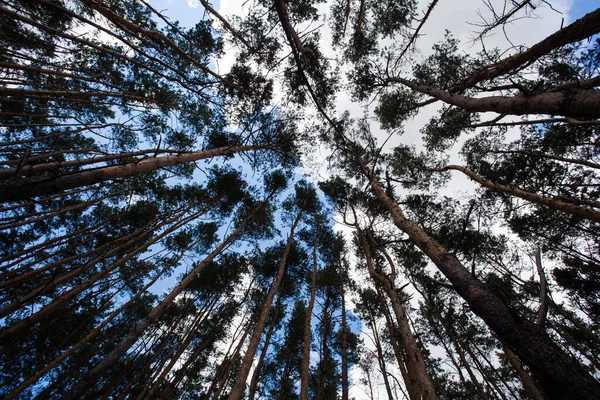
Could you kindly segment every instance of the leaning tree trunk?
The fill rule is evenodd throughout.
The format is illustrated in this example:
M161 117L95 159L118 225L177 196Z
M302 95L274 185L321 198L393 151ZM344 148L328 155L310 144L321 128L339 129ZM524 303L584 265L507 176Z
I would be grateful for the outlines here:
M436 395L433 383L426 369L424 360L410 327L406 313L402 305L395 287L388 277L378 273L375 269L371 252L371 247L364 232L363 233L357 225L356 227L362 243L370 276L385 292L389 296L398 325L401 342L406 354L405 359L410 382L406 386L411 388L410 394L412 400L423 399L435 399Z
M596 222L600 222L600 212L574 203L578 199L569 199L562 197L547 197L520 189L516 187L500 184L486 179L477 174L465 167L457 165L448 165L440 168L428 168L423 170L438 172L453 170L459 171L466 175L474 181L486 188L493 191L504 193L526 200L539 205L545 206L554 210L569 213ZM593 206L600 207L600 203L596 202L591 202L582 200L580 203L588 204Z
M82 398L88 388L87 382L95 382L121 358L155 320L162 315L165 310L176 298L200 273L205 267L239 236L254 217L255 213L266 203L262 203L253 210L234 232L230 235L187 275L147 316L144 320L140 321L136 327L122 340L120 344L92 369L86 375L80 382L72 387L70 391L66 393L65 398L74 400Z
M392 392L386 365L384 357L378 330L373 316L371 314L369 324L370 322L370 327L373 333L373 340L376 347L378 363L383 377L384 383L389 400L395 400Z
M568 355L544 332L535 323L521 319L511 310L502 297L472 275L453 254L449 252L413 221L405 217L397 203L385 193L371 170L358 158L358 165L365 176L369 179L372 192L390 212L394 224L403 232L408 235L410 241L426 255L450 281L454 289L469 305L472 311L485 321L498 338L512 348L515 352L531 369L542 385L545 392L551 399L576 399L587 400L591 398L600 398L600 383L585 370L582 365Z
M278 316L279 312L278 308L281 300L281 294L277 300L275 308L276 308L275 314L272 321L266 334L261 353L256 366L253 372L250 385L249 390L248 400L254 400L256 392L256 387L258 383L263 364L268 351L273 332L277 323Z
M410 383L411 381L406 366L402 350L398 342L399 335L394 325L388 305L384 298L380 287L377 287L377 292L379 300L389 333L389 339L393 349L397 364L405 384L406 390L409 394L413 393ZM410 398L413 395L409 395Z
M151 172L163 168L220 156L224 156L239 152L266 149L270 146L228 146L202 151L159 157L151 157L124 164L115 165L52 176L41 175L25 179L12 178L0 180L0 202L18 201L34 197L59 193L71 189L91 185L105 181L126 178L139 174Z
M273 299L280 286L283 279L288 255L289 255L293 242L294 236L294 231L298 224L302 215L302 210L297 216L291 228L289 236L285 250L279 265L277 276L268 293L265 300L256 326L247 349L237 376L231 391L227 399L230 400L237 400L241 399L244 393L247 379L260 339L264 330L271 307Z
M516 372L525 390L530 397L534 400L544 400L544 397L538 388L534 380L522 366L521 362L513 351L508 347L504 344L503 348L506 356L512 366Z

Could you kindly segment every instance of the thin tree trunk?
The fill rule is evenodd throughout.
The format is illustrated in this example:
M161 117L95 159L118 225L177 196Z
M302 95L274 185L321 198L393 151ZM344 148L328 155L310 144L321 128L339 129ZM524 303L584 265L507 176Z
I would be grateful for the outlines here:
M316 294L316 290L317 270L318 266L317 259L317 252L318 236L317 234L313 247L313 269L311 279L310 297L305 319L304 323L303 342L303 355L301 371L301 379L300 400L308 400L308 387L310 359L311 329L312 312L313 310Z
M6 397L6 400L15 398L24 390L36 382L48 372L63 361L68 357L95 337L117 316L130 305L134 302L164 274L172 265L167 265L149 282L140 290L126 302L113 312L97 327L77 343L71 347L51 362L46 365L34 374L30 376L26 379Z
M522 365L520 361L512 350L507 346L503 345L504 352L507 358L512 366L516 372L525 390L530 397L534 400L544 400L544 397L538 388L535 382L531 376L525 370Z
M483 379L492 390L489 390L492 394L494 389L503 400L507 400L506 396L494 381L487 373L483 365L479 359L474 353L471 348L469 343L464 343L457 334L456 338L463 350L467 352ZM449 329L453 329L452 327Z
M162 395L162 398L169 399L167 398L172 398L172 392L176 389L178 385L184 377L184 372L189 368L193 361L194 361L198 358L200 354L213 344L216 340L217 336L215 332L211 332L195 349L183 366L177 371L174 378L167 386L165 390Z
M386 277L378 273L374 267L370 246L365 235L356 224L357 231L360 236L365 255L370 276L385 291L389 298L397 321L402 345L406 355L405 359L410 382L407 386L414 390L412 392L413 399L436 399L435 389L425 366L424 360L409 325L406 313L401 303L393 283Z
M411 242L421 249L447 278L460 296L467 302L474 313L483 319L496 335L514 349L517 355L530 367L541 383L546 393L554 399L576 399L587 400L592 397L600 398L600 383L594 378L576 361L570 357L533 323L516 317L501 297L472 275L455 256L450 253L415 223L405 217L397 203L388 196L368 167L358 158L358 165L370 182L371 189L377 198L389 209L394 223L400 230L408 235Z
M373 317L371 314L370 322L370 326L373 333L374 343L376 347L378 361L384 382L384 383L389 400L394 400L394 398L389 381L388 374L384 358L381 344L378 331Z
M487 365L491 374L496 376L498 381L500 381L505 388L506 388L513 398L519 398L518 394L516 393L514 389L509 383L502 375L498 370L496 365L494 365L487 354L475 343L472 344L475 350L479 355L483 359ZM501 395L501 397L506 398L503 392L499 389L499 385L497 383L494 387L498 387L497 390Z
M485 391L483 387L476 376L469 362L466 358L464 350L461 344L451 326L450 327L445 318L436 310L436 314L442 323L452 343L455 347L456 353L461 361L462 366L464 367L468 374L470 378L472 383L476 389L480 399L485 400L489 400L489 398Z
M275 306L276 310L275 314L267 332L265 338L259 359L255 368L254 369L251 379L249 390L248 400L254 400L256 389L259 379L264 361L269 349L270 342L277 322L279 312L278 308L281 300L281 295L279 295Z
M231 391L227 400L237 400L241 399L245 391L246 382L260 339L264 330L274 296L278 290L284 276L287 259L292 247L294 236L294 231L299 222L302 215L302 210L297 216L291 228L286 247L284 253L280 262L277 276L270 289L264 302L258 321L242 362L241 366Z
M411 381L407 370L402 351L398 343L397 339L399 336L394 325L388 306L382 295L380 286L377 286L377 293L382 310L390 336L390 341L402 376L406 389L409 394L409 398L413 396L413 390L410 386Z
M341 383L342 389L342 400L349 400L349 389L348 366L348 346L347 329L348 329L346 317L345 298L345 281L342 275L341 265L339 270L340 282L341 304L342 316L341 314L342 330L341 357L342 365L342 379Z
M243 334L232 354L229 356L229 349L226 354L223 361L219 366L210 387L206 393L206 397L217 399L221 398L221 393L224 391L230 376L231 370L234 365L234 360L238 359L242 349L251 330L252 325L249 320L243 331Z
M69 301L73 299L85 290L90 288L99 280L107 276L117 268L144 251L163 237L178 229L186 223L197 217L193 215L179 222L151 240L136 248L132 251L89 279L69 290L34 314L12 326L0 334L0 338L6 339L11 338L48 316L65 306ZM2 314L18 310L28 301L32 299L32 296L25 296L17 301L6 306L0 310ZM40 292L41 294L45 293L55 287L60 283L67 279L63 277L55 280ZM83 266L67 274L68 279L81 273L86 266Z
M331 298L327 295L321 312L322 329L320 355L320 364L321 368L316 391L315 400L323 400L327 372L330 367L330 350L327 341L330 330L331 324L329 310Z
M115 364L139 338L143 333L165 310L175 299L198 275L201 271L231 243L239 236L249 222L253 219L256 212L265 205L262 202L258 207L254 209L232 234L230 235L201 262L149 313L147 317L138 324L117 347L110 353L91 370L87 373L85 379L73 386L69 392L63 398L76 400L80 399L87 389L86 381L94 381Z

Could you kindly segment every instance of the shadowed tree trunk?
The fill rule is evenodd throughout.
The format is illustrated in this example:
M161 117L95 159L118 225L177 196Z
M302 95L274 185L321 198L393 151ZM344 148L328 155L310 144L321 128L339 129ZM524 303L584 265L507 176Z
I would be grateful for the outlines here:
M116 363L139 338L144 332L165 310L175 299L198 275L201 271L231 243L239 236L253 218L255 213L265 205L262 203L251 212L248 216L238 227L234 232L230 235L201 262L148 314L146 318L139 323L121 342L121 343L91 370L86 374L86 378L72 387L70 391L65 394L65 399L80 399L87 390L88 386L86 381L95 381Z
M403 232L408 235L410 241L422 250L449 280L456 291L469 305L472 311L483 319L490 328L499 338L513 348L519 357L526 362L540 382L550 398L557 399L577 399L586 400L592 397L600 397L600 383L587 372L580 364L565 353L535 324L517 317L498 294L497 294L471 274L454 255L450 253L415 223L405 217L397 203L384 191L371 171L361 160L357 158L358 166L369 181L371 189L375 195L390 212L394 224Z
M523 367L521 362L511 349L507 346L503 344L503 348L508 360L517 373L525 390L532 399L537 400L544 400L544 397L538 388L536 384L532 378Z

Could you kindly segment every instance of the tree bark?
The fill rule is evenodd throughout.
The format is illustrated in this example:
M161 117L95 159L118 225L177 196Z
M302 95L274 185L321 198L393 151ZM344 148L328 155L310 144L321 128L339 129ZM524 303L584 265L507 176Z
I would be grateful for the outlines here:
M411 398L415 400L420 399L435 399L436 395L434 386L425 366L424 360L409 325L406 313L401 303L393 283L386 277L376 271L373 264L373 259L370 248L370 245L365 234L356 226L359 235L363 246L370 276L386 293L390 299L397 322L403 349L405 350L405 360L410 382L407 386L411 388Z
M0 202L17 201L39 196L52 194L79 187L92 185L103 181L126 178L139 174L155 171L161 168L183 164L205 159L228 155L239 152L268 149L270 146L227 146L204 151L159 157L151 157L125 164L110 166L51 177L22 180L16 179L6 179L0 182Z
M524 115L531 114L554 115L573 117L596 118L600 117L600 92L592 89L588 90L576 88L563 91L553 91L530 95L500 96L481 97L477 98L461 95L432 87L401 78L390 78L391 81L400 83L416 91L433 97L446 103L471 112L493 112L504 115Z
M600 398L600 383L593 377L575 360L570 357L544 332L535 324L522 319L512 311L502 298L486 285L474 277L462 263L415 223L405 217L397 203L386 194L369 168L358 158L358 166L370 182L370 187L375 195L390 212L393 222L400 230L408 235L411 242L417 246L438 268L449 280L459 295L467 302L474 313L482 318L499 339L511 346L519 357L529 366L542 385L546 393L553 399L581 399Z
M302 211L300 211L297 216L291 228L286 247L284 253L280 262L278 272L276 278L268 292L256 326L245 354L239 371L234 384L227 399L230 400L240 400L244 394L247 379L260 339L264 330L274 296L278 290L284 276L287 259L293 243L294 235L294 231L298 224L302 215Z

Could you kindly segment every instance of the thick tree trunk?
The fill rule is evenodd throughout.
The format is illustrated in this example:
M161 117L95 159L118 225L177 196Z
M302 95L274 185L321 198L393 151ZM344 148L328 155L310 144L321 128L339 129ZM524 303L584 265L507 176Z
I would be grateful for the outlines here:
M244 394L247 379L260 339L264 330L274 297L279 288L284 276L287 259L293 243L294 236L294 232L299 222L302 215L302 210L297 216L291 228L286 247L284 253L280 262L278 272L276 278L268 292L256 326L247 349L233 387L227 399L230 400L240 400Z
M37 177L23 180L19 179L5 179L0 182L0 202L18 201L34 197L53 194L80 187L92 185L103 181L126 178L139 174L155 171L161 168L227 155L239 152L268 149L268 146L227 146L198 152L159 157L151 157L125 164L109 166L61 175L55 177L47 176Z
M317 270L318 266L317 259L317 249L318 239L315 239L313 247L313 269L311 279L310 297L305 319L304 323L303 342L303 355L301 373L301 379L300 400L308 400L308 387L310 359L311 329L312 312L313 310L316 294L316 290Z
M531 322L522 319L513 312L501 297L471 274L454 255L450 253L415 223L405 217L397 203L387 195L369 169L359 159L359 167L370 181L371 188L376 197L389 209L394 223L400 230L409 236L410 241L423 251L449 280L456 291L469 305L472 311L484 320L489 327L503 342L507 343L532 370L542 385L546 393L553 399L576 399L587 400L591 398L600 398L600 383L593 377L575 360L570 357L559 348L546 333L541 331L538 326Z
M562 91L551 91L532 95L496 96L474 98L453 93L400 78L391 78L391 80L402 84L416 91L433 97L446 103L471 112L493 112L504 115L524 115L531 114L554 115L573 117L596 118L600 117L600 94L597 90L573 88Z

